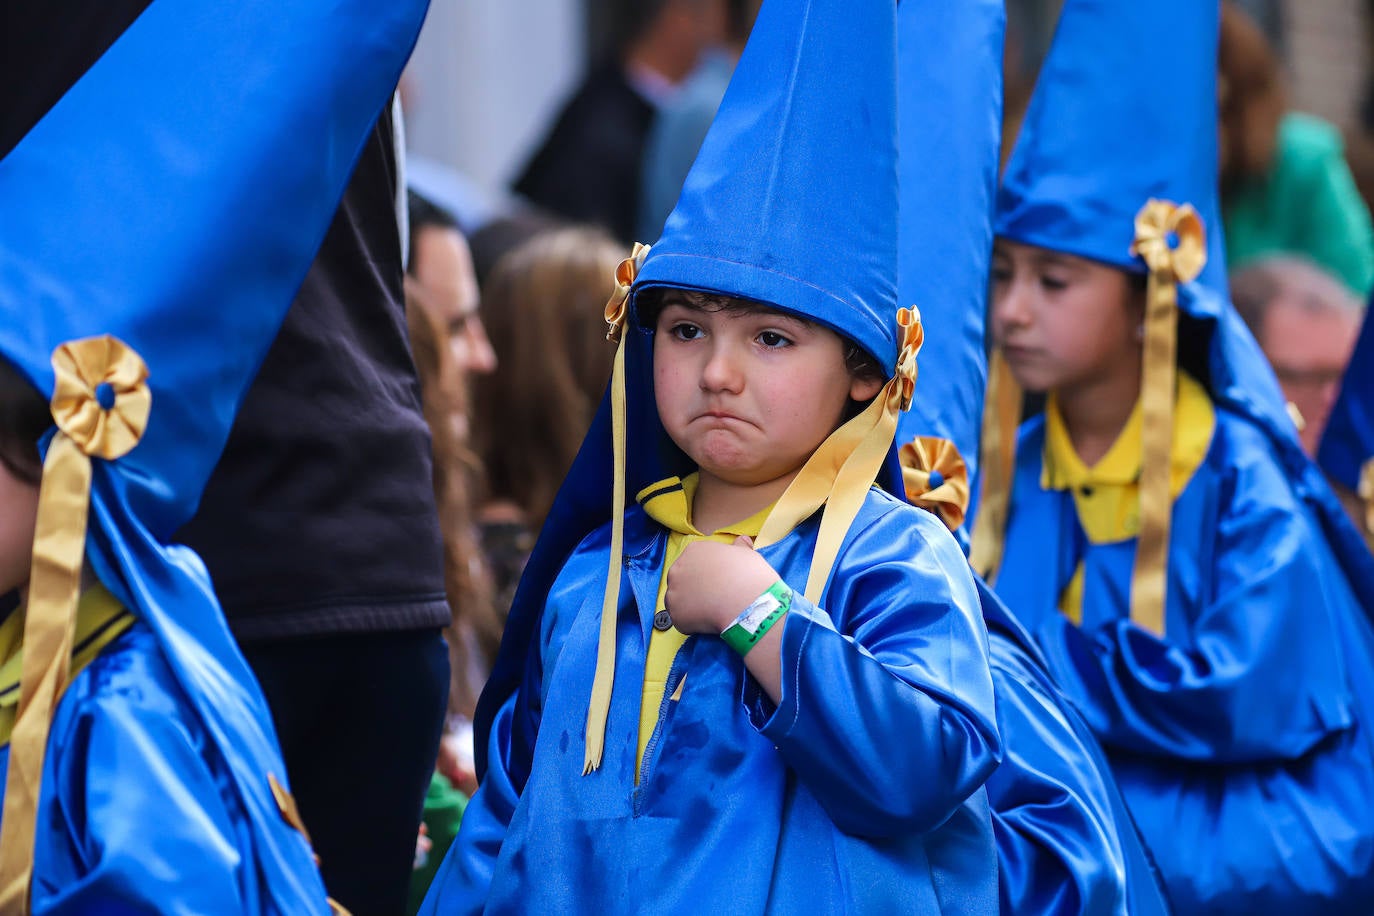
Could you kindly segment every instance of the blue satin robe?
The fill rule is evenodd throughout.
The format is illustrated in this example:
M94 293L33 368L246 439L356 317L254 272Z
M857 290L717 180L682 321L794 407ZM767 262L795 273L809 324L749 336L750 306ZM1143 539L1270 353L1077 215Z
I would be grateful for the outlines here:
M1218 405L1216 430L1205 460L1173 505L1165 637L1161 639L1129 622L1128 608L1135 539L1093 546L1082 533L1070 492L1040 490L1044 435L1043 417L1027 422L1020 438L1004 560L996 590L1036 638L1056 679L1100 740L1174 905L1180 913L1369 913L1374 905L1374 758L1359 709L1372 698L1369 627L1315 522L1289 483L1267 437L1247 420ZM1081 558L1086 566L1082 628L1073 625L1058 611L1058 598Z
M420 912L427 914L555 912L562 913L994 913L997 907L996 858L984 783L1000 755L985 635L974 583L959 547L934 517L872 489L839 554L819 609L797 593L781 639L784 695L775 709L733 651L716 637L690 637L672 665L659 725L648 743L640 785L634 781L642 680L666 537L637 507L627 514L614 689L602 768L583 777L584 736L607 565L609 527L591 533L569 559L550 593L522 687L501 709L491 732L488 770ZM804 584L819 521L815 517L761 553L796 590Z
M299 833L291 864L303 887L314 886L314 900L294 899L289 913L281 909L263 886L251 831L223 761L200 729L152 631L139 620L75 677L57 705L44 764L31 899L33 915L153 913L191 916L331 912L307 842ZM0 786L9 766L9 745L0 748Z
M998 849L1001 912L1008 915L1165 916L1171 912L1155 871L1096 739L1055 685L1029 635L995 596L983 593L983 614L987 624L998 718L1005 758L986 783Z

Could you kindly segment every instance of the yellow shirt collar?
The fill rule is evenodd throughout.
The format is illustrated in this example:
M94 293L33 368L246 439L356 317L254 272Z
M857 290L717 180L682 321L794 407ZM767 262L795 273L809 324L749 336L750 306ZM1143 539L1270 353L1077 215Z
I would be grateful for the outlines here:
M698 537L748 536L752 538L757 536L773 507L771 504L748 518L725 526L709 534L699 531L691 522L691 509L699 479L699 472L695 472L684 478L671 477L653 484L640 491L636 498L646 513L655 521L671 532Z

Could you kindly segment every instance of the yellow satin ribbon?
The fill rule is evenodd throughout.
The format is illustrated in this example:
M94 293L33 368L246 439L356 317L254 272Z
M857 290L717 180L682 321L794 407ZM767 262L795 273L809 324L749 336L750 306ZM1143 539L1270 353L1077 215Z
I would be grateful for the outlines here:
M1000 351L994 349L989 364L989 376L981 429L981 485L979 505L971 537L970 565L990 583L995 583L1004 552L1011 487L1015 469L1017 434L1022 414L1023 394Z
M606 722L609 714L616 652L615 635L622 562L626 475L626 399L624 326L627 316L629 294L650 248L636 242L630 256L617 266L615 286L604 312L608 327L607 339L617 343L611 382L613 449L613 516L608 577L601 614L597 658L585 734L584 776L598 769L603 758Z
M963 524L969 501L970 493L967 465L953 442L942 438L921 436L902 446L899 453L906 496L910 502L937 515L952 532Z
M143 435L151 409L146 366L136 352L112 337L105 336L64 343L51 356L56 381L50 407L58 428L44 461L24 632L19 705L10 741L10 756L0 828L0 912L27 916L43 765L54 708L68 680L76 612L80 591L92 474L92 457L116 461L135 447Z
M1140 527L1132 579L1130 616L1134 623L1160 636L1164 635L1168 555L1173 500L1171 496L1171 463L1176 376L1177 322L1177 284L1191 281L1199 275L1207 259L1204 227L1193 206L1152 199L1137 213L1132 254L1142 257L1150 271L1147 285L1141 392L1143 450L1140 485Z
M1365 531L1367 538L1374 539L1374 458L1370 458L1362 465L1356 493L1365 505Z

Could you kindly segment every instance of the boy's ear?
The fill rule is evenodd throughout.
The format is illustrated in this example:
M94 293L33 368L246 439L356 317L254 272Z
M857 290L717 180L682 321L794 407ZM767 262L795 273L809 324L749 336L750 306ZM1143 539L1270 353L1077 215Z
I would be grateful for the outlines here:
M854 401L862 403L869 401L880 391L885 384L885 380L869 377L853 377L851 381L850 398Z

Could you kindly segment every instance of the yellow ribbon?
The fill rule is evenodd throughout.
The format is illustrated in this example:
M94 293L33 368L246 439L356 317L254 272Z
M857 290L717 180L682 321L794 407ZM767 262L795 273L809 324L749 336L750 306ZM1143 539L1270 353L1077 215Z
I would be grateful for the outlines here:
M584 776L598 769L603 758L606 723L609 715L616 652L615 635L621 572L626 476L626 401L624 325L627 319L629 294L650 247L636 242L630 256L618 265L615 276L615 286L604 312L608 327L607 339L617 343L611 382L613 450L613 501L612 532L608 576L601 614L597 658L585 734Z
M1143 258L1150 271L1147 285L1141 392L1143 454L1139 490L1141 527L1137 545L1131 592L1131 618L1136 624L1162 637L1164 633L1168 553L1172 509L1171 486L1171 460L1176 376L1177 322L1177 284L1197 278L1207 260L1205 233L1201 219L1192 206L1151 199L1137 214L1131 253Z
M1365 505L1365 534L1374 544L1374 458L1370 458L1362 465L1356 493Z
M1004 552L1011 488L1015 467L1017 433L1021 420L1023 401L1022 392L1000 351L994 350L989 363L989 374L981 432L981 487L979 505L971 537L970 560L972 567L990 583L995 583Z
M942 438L920 436L902 446L899 453L906 496L910 502L937 515L951 531L958 529L965 519L970 493L967 465L953 442Z
M27 915L42 773L48 736L55 706L68 681L77 604L79 600L92 474L91 457L116 461L136 446L144 432L151 409L146 366L136 352L114 338L105 336L64 343L51 356L56 380L50 408L58 428L44 462L24 630L19 704L13 729L0 835L0 912Z

